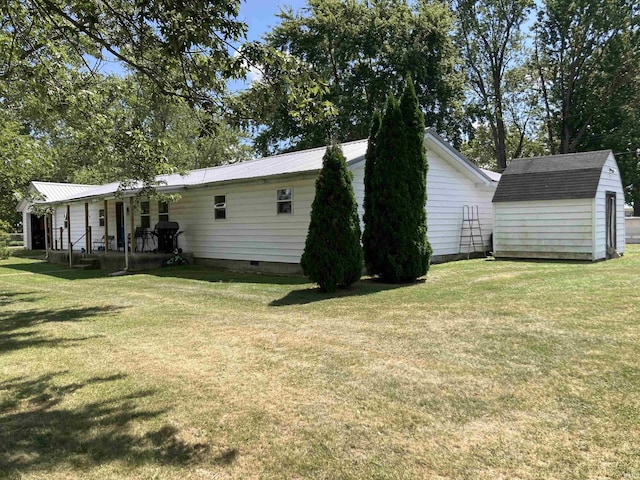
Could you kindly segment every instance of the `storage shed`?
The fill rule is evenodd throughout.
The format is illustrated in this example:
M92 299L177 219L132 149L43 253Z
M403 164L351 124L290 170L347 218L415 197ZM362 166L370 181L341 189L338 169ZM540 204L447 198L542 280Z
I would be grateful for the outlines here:
M615 257L624 253L625 245L624 193L618 166L612 151L600 151L518 159L513 160L502 176L493 198L494 212L494 257L499 258L529 258L587 260L593 261Z

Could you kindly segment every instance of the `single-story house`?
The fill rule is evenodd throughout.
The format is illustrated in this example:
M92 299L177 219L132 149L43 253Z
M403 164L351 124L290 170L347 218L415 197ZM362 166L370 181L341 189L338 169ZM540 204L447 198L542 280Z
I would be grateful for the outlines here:
M585 260L595 261L624 254L625 246L624 193L619 170L613 153L609 150L599 151L518 159L514 160L503 173L493 198L495 222L494 231L494 257L499 258L529 258Z
M126 238L137 229L152 229L160 221L178 222L183 233L179 238L179 246L199 263L262 271L298 271L308 228L316 180L325 151L323 147L240 163L190 171L187 175L168 175L159 177L158 193L179 193L179 200L168 204L137 197L138 189L119 191L119 182L98 186L49 184L34 181L31 188L46 198L39 202L52 207L47 245L52 249L67 250L70 242L75 250L92 248L91 243L100 240L104 249L123 251ZM483 243L488 251L493 222L492 198L500 176L476 166L429 128L424 135L429 165L427 188L428 237L433 249L433 262L459 258L463 207L476 205L483 234ZM343 144L342 149L353 177L353 185L361 217L364 193L364 171L367 143L366 139ZM35 247L31 205L22 201L17 208L23 213L25 247ZM86 233L91 230L91 242Z

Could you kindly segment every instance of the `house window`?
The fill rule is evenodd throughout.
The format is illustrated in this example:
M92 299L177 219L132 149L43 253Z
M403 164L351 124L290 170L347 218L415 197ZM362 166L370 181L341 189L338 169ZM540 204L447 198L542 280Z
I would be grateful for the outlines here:
M150 201L142 201L140 204L140 227L145 228L150 228L151 224L150 217Z
M226 219L226 195L214 195L214 218L217 220Z
M292 188L282 188L277 190L277 214L292 214Z
M161 221L169 221L169 207L167 202L159 202L158 205L158 220Z
M99 226L104 227L105 225L105 210L103 209L99 209Z

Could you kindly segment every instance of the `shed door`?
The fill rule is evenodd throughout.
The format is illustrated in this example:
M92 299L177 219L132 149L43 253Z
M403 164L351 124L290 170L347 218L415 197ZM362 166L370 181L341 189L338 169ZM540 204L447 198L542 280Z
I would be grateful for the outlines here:
M611 258L616 256L617 237L616 224L616 192L606 192L606 248L607 258Z

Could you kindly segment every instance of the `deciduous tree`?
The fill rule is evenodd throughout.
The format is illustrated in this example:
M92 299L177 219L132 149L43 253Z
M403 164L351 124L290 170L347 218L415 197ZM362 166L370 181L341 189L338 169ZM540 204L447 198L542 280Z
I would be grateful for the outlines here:
M460 132L463 122L460 109L463 92L463 79L459 67L459 56L451 38L452 18L446 3L421 0L409 3L403 0L309 0L307 7L298 12L286 8L279 16L282 22L266 35L264 43L298 60L300 70L325 88L306 98L313 104L325 108L326 115L319 118L304 118L291 114L289 103L295 99L290 90L296 86L279 68L265 67L262 79L240 97L241 103L253 107L247 115L253 118L252 125L257 128L256 147L263 155L282 149L301 149L324 145L328 138L336 138L343 142L367 137L373 111L383 108L387 92L402 89L404 71L412 72L425 121L457 144L460 140Z

